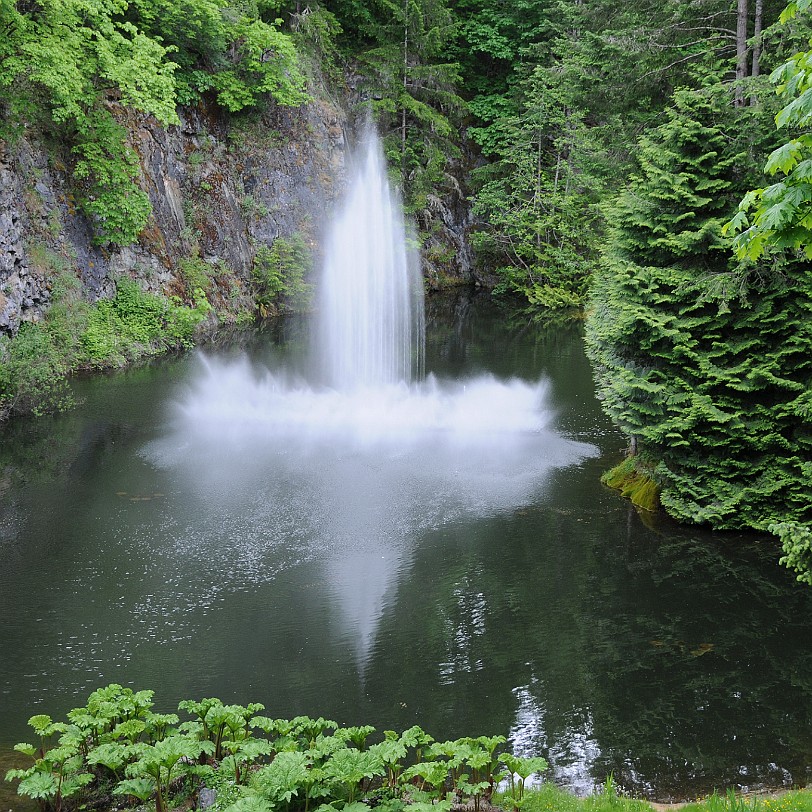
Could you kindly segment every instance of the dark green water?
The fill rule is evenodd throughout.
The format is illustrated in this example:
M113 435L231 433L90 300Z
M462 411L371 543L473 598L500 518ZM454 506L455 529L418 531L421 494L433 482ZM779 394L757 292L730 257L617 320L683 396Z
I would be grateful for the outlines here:
M270 716L323 715L343 723L402 729L417 722L438 738L485 733L508 734L517 752L544 754L557 781L586 792L612 772L619 784L636 793L662 798L697 795L715 787L802 784L812 779L812 593L776 564L776 548L758 538L704 533L641 517L598 479L619 458L623 444L596 404L578 325L539 326L460 296L429 303L426 368L443 378L465 380L484 372L536 382L544 376L555 433L532 448L531 473L490 467L482 448L435 472L431 453L411 459L397 450L329 455L306 445L266 448L234 435L225 415L211 449L174 432L169 405L200 372L193 357L76 383L83 405L67 416L6 426L0 437L0 768L8 761L10 744L28 738L25 722L32 713L62 714L107 681L155 689L160 709L169 710L182 698L212 695L242 703L261 700ZM252 359L274 368L299 366L307 348L305 325L291 320L243 341ZM211 350L233 359L235 347ZM530 464L517 448L516 468Z

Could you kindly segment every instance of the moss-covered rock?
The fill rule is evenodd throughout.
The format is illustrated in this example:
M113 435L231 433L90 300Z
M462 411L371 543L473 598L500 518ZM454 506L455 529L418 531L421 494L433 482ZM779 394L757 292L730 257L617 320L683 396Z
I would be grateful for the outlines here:
M618 490L636 506L648 511L656 511L660 509L660 488L652 475L636 457L629 457L603 475L601 481L608 486Z

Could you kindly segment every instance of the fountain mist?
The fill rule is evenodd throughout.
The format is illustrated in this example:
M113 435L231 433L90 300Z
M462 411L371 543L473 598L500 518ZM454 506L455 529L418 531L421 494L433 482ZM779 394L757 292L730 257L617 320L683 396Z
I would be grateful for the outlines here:
M417 261L408 252L400 203L390 189L381 148L371 127L366 132L344 205L333 225L327 245L326 260L320 286L317 335L319 362L331 387L344 391L412 380L414 372L420 369L424 339L422 280Z

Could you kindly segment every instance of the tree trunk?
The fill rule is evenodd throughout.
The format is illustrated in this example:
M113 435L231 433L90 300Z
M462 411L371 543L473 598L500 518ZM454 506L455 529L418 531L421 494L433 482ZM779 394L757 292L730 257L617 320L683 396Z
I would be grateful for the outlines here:
M403 53L403 88L404 96L407 92L408 84L408 4L409 0L404 0L404 30ZM401 112L401 148L402 182L405 183L405 162L407 123L406 107L404 102Z
M760 60L762 48L761 38L762 30L763 6L763 0L756 0L755 5L755 14L753 40L752 68L751 75L754 79L760 75ZM757 105L757 98L754 94L750 100L751 107Z
M736 68L736 83L734 102L736 107L744 106L744 91L741 83L747 77L747 34L748 0L737 0L736 51L737 55Z

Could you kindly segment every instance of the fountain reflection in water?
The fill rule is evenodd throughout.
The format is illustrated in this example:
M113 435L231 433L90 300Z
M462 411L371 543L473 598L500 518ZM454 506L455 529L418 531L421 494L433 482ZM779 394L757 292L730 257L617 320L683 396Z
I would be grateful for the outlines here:
M329 243L330 255L324 269L314 341L321 371L318 382L295 379L285 370L269 370L248 362L201 358L199 373L175 407L172 433L146 450L153 463L185 472L190 494L200 503L200 539L216 525L219 537L238 537L258 552L283 547L300 560L319 558L324 562L325 579L335 597L337 632L354 649L361 674L370 655L381 616L416 543L425 532L450 522L510 511L539 499L551 472L597 454L596 447L564 438L552 429L544 381L501 381L489 375L453 382L415 375L423 343L422 291L407 254L400 208L390 194L378 145L368 142ZM256 561L251 578L263 569Z

